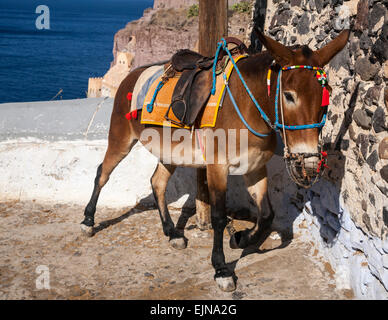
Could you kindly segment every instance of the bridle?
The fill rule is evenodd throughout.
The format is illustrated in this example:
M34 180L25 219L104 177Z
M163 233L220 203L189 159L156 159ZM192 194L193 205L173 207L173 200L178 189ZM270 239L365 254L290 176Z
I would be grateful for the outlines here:
M263 119L272 130L278 131L282 130L284 139L284 158L289 175L298 185L306 187L306 184L302 184L290 168L292 166L300 166L298 168L306 179L309 186L313 184L322 176L324 168L327 168L326 161L327 153L322 150L321 142L319 144L317 153L289 153L286 134L286 130L303 130L307 129L318 128L321 134L322 128L325 124L327 116L327 108L329 104L329 93L326 87L327 83L327 74L323 69L318 67L305 65L298 65L283 67L279 70L277 81L275 99L275 121L273 124L261 107L248 87L229 50L226 41L222 38L218 44L213 67L213 85L212 94L214 95L215 91L216 67L218 57L221 50L224 50L228 55L239 77L252 101ZM325 109L322 120L318 123L299 125L285 125L284 118L284 112L282 98L280 98L280 104L282 123L279 122L279 97L282 93L282 72L293 70L302 69L316 71L316 78L323 88L322 97L322 105ZM232 103L241 120L250 132L256 136L264 138L268 136L272 133L260 133L251 128L241 113L229 87L225 73L224 76L224 81ZM317 157L319 160L316 174L312 180L307 173L304 160L310 157ZM268 71L267 84L268 95L270 95L271 66Z
M316 128L318 128L321 136L323 126L325 125L327 116L327 110L329 103L329 93L326 87L327 83L327 74L322 68L304 65L293 65L295 66L283 67L281 68L278 75L275 99L275 125L277 129L282 130L284 142L284 159L286 163L286 167L289 175L295 183L306 188L306 184L302 184L291 169L293 167L300 170L304 178L307 182L307 186L310 186L317 182L323 174L324 169L328 167L326 163L327 153L322 150L321 139L319 139L318 149L318 153L290 153L288 149L286 130L302 130ZM321 122L312 124L291 126L285 124L284 118L283 99L280 97L280 107L282 118L282 123L279 123L278 109L279 97L283 91L281 77L283 71L295 70L296 69L304 69L316 71L316 77L323 89L321 107L325 108L325 109ZM305 166L305 158L316 158L320 159L317 166L317 173L313 179L308 175ZM268 95L270 95L270 86L271 68L269 68L267 80Z

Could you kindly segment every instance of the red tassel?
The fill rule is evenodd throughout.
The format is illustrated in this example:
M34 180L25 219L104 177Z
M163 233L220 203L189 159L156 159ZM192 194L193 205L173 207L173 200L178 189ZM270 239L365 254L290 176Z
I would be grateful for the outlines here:
M132 117L131 112L130 112L125 115L125 116L128 121L132 119Z
M323 159L319 161L317 169L317 173L319 173L323 162L324 160Z
M322 98L322 102L321 106L324 107L329 105L329 91L325 88L327 87L323 87Z
M132 115L132 119L137 119L137 109L133 111L132 110L131 117Z
M132 95L134 95L130 92L128 92L127 97L128 101L131 101L132 99Z

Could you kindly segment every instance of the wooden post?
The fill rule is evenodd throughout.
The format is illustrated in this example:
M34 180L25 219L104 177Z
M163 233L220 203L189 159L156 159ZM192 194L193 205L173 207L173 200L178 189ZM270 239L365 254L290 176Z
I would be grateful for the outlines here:
M211 57L215 55L218 41L223 37L227 37L228 31L228 19L227 15L228 11L228 0L199 0L199 53L205 56ZM197 169L197 185L196 208L197 224L201 230L205 230L211 228L211 223L209 197L209 193L206 181L206 169Z
M226 37L228 33L228 0L199 0L199 53L205 56L214 56L217 47L217 43L222 37Z

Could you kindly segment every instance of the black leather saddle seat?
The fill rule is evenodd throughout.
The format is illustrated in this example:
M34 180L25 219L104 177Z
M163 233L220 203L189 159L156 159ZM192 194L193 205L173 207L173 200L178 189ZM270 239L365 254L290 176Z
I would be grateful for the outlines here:
M165 115L165 119L179 126L192 126L201 110L204 108L211 94L212 82L212 68L215 57L206 57L192 50L184 49L177 52L171 59L171 68L176 72L180 72L181 75L174 90L171 104ZM229 37L225 39L227 44L232 43L237 46L231 50L240 54L247 53L247 48L243 42L235 38ZM223 61L226 54L222 49L217 61ZM171 111L179 121L171 120Z

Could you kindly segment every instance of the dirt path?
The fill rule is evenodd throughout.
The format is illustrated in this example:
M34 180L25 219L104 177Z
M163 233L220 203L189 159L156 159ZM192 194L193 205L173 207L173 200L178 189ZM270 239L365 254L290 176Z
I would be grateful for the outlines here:
M0 203L0 299L211 299L349 299L352 293L337 290L330 266L323 261L316 259L313 245L301 242L296 235L292 243L284 248L251 254L239 259L243 250L230 250L228 244L229 236L225 237L225 251L227 262L237 261L235 271L238 278L237 290L232 293L225 293L218 290L213 279L213 269L210 263L212 240L212 231L201 231L189 223L185 234L189 240L188 249L178 251L170 247L162 232L157 210L122 210L103 208L98 208L96 222L102 223L94 237L86 238L80 232L79 224L82 218L83 208L75 205L58 205L29 202ZM36 268L41 265L47 266L50 274L50 289L36 289ZM259 249L275 248L281 243L272 235ZM172 212L174 222L178 217L180 212Z

